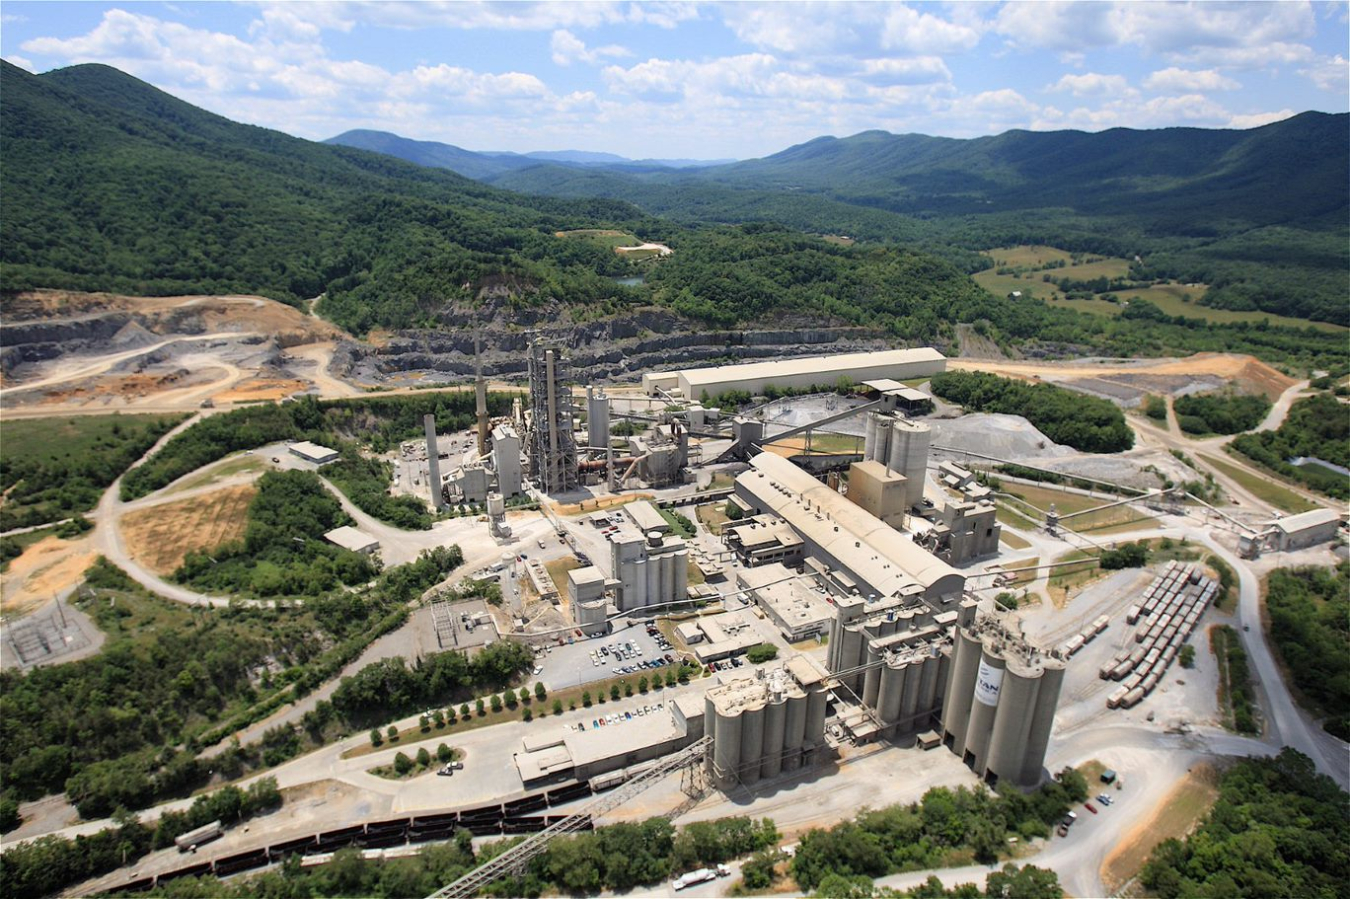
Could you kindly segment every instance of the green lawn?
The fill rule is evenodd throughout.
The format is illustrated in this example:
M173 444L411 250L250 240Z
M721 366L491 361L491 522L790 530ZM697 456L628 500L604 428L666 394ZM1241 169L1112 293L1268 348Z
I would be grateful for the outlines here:
M1209 455L1200 454L1200 458L1234 480L1258 498L1285 512L1298 513L1317 508L1317 505L1305 499L1298 494L1281 485L1274 474L1259 475Z
M166 491L167 494L175 494L214 484L236 475L263 471L265 466L261 457L254 455L245 455L240 453L196 474L186 477L178 484Z
M621 247L635 247L643 242L630 233L615 230L593 229L579 229L568 231L556 232L555 236L563 239L582 240L610 248Z

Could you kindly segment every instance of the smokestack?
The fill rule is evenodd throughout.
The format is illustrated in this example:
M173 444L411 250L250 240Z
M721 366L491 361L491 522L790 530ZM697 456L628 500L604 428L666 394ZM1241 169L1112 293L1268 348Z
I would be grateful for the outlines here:
M480 458L485 457L489 451L489 420L487 408L487 395L486 386L482 373L479 337L475 332L476 400L478 454Z
M425 414L424 419L424 429L427 446L428 470L428 478L433 506L437 510L443 509L442 487L439 468L439 459L435 426L435 419L433 414Z

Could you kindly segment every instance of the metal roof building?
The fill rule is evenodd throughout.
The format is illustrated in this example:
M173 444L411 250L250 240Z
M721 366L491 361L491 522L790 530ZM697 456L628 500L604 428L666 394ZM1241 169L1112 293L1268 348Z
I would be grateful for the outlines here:
M734 389L758 395L769 384L782 388L799 388L813 385L832 386L843 376L855 382L883 378L897 381L930 376L945 370L945 357L935 349L925 347L794 358L659 373L644 377L644 391L650 393L669 383L670 376L675 374L679 392L685 399L700 400L705 391L710 398Z

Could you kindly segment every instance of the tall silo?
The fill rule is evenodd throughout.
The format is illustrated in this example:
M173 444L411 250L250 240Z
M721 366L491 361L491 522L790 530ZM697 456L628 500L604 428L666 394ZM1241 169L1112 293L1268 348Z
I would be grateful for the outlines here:
M746 702L742 716L739 773L740 781L748 786L758 782L764 754L764 735L766 720L766 701L761 697L755 697Z
M897 735L909 733L918 730L917 724L921 710L919 700L922 684L926 674L926 660L911 662L909 671L902 685L901 700L897 715L898 720Z
M610 428L610 401L602 387L598 392L588 385L587 392L588 434L589 446L597 448L605 448L609 446Z
M738 706L728 709L717 708L718 704L714 702L716 722L715 741L713 746L715 779L718 787L722 789L729 789L738 783L738 771L741 760L740 754L742 731L742 709Z
M1021 769L1014 782L1021 786L1031 786L1040 782L1046 751L1050 737L1064 675L1064 662L1049 657L1042 659L1043 672L1033 715L1021 761Z
M688 576L689 554L688 549L680 549L673 554L674 564L674 592L670 600L681 601L688 597Z
M1042 668L1013 656L1007 663L984 768L991 772L1001 780L1006 778L1016 783L1021 774L1024 752L1036 708L1038 694L1042 678Z
M786 719L787 704L781 681L771 687L768 703L764 716L764 734L762 752L763 760L760 769L761 776L765 778L773 778L781 773L785 743Z
M827 705L826 693L820 685L816 684L809 688L807 694L807 703L806 724L803 742L803 746L806 750L803 757L804 762L813 762L815 757L815 747L823 742Z
M891 428L890 444L887 465L889 469L905 477L906 509L922 502L930 437L930 431L927 425L896 417Z
M868 421L872 425L874 433L870 451L864 453L868 459L877 461L884 465L887 461L890 449L892 416L879 412L873 412L868 414Z
M785 719L784 738L785 752L783 766L785 770L795 770L801 766L801 752L805 734L808 700L805 692L798 690L789 692Z
M986 642L980 659L966 737L963 759L973 759L973 770L983 773L1003 684L1006 666L1000 647Z
M895 735L897 721L900 717L901 701L910 668L909 664L898 655L891 655L881 670L882 674L876 708L885 728L884 736L888 738ZM903 721L899 730L904 732Z
M878 707L877 699L882 677L881 665L877 664L881 661L881 651L874 645L869 643L866 653L866 664L871 665L863 674L863 685L860 697L863 705L874 709Z
M982 648L980 640L959 627L955 632L952 667L943 703L943 716L944 740L959 757L964 753L973 697Z

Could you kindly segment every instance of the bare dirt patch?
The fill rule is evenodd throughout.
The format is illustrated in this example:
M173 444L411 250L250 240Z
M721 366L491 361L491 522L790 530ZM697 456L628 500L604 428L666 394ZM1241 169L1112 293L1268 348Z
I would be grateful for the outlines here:
M1077 378L1094 378L1106 375L1183 376L1217 378L1232 382L1237 389L1264 393L1274 399L1296 382L1268 365L1248 355L1212 353L1200 353L1181 359L1143 360L1138 362L1125 360L1105 360L1098 362L1047 363L970 359L953 359L948 361L952 368L983 370L1028 380L1053 380Z
M1116 895L1118 889L1137 875L1155 848L1165 840L1185 838L1218 799L1218 773L1213 766L1201 762L1195 766L1169 794L1160 801L1149 818L1134 827L1108 856L1100 869L1101 881Z
M162 504L127 514L122 518L121 527L131 555L156 573L166 575L177 569L191 550L210 550L225 543L242 538L247 522L247 509L257 490L251 485L240 485L174 502Z
M632 493L614 496L604 496L582 501L578 503L560 504L553 504L554 513L565 516L570 516L613 508L635 501L653 499L655 495L647 493Z
M80 582L84 572L96 560L88 537L70 542L50 535L33 544L11 562L8 570L0 579L0 610L5 614L22 614Z
M309 386L307 382L295 379L251 378L236 384L229 390L213 395L213 401L219 403L254 402L263 401L278 401L303 390Z

